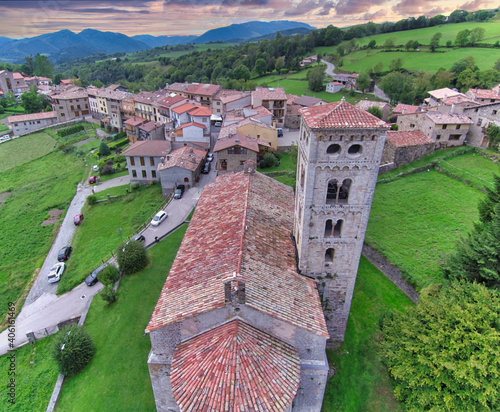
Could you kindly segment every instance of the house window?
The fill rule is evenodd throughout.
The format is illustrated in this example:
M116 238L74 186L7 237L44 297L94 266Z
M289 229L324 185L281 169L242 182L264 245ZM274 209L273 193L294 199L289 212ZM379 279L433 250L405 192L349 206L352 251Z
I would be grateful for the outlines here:
M144 157L140 157L140 164L141 166L145 166L145 161Z
M413 128L415 127L415 124L410 124L410 127Z
M221 158L220 163L221 170L227 170L227 161L226 159L222 159Z
M240 160L240 166L243 166L245 161L246 160Z
M73 111L74 110L74 106L73 105L69 108Z
M352 181L351 179L345 179L340 186L335 178L328 183L326 203L329 204L347 204L348 202L349 192Z
M187 177L184 178L184 183L189 183L189 178Z
M447 128L447 125L443 125L442 128L443 130Z
M460 125L461 126L459 123L457 126L456 124L456 129L460 129Z
M154 158L152 157L150 157L150 166L155 166Z
M156 178L156 171L154 170L150 173L152 174L152 178Z
M330 154L339 154L341 150L341 146L338 144L331 144L327 149L327 153Z
M134 157L130 157L130 164L131 166L135 166L135 159Z
M441 139L441 135L437 135L436 138L436 140L440 140Z
M146 170L142 170L142 176L143 178L147 178L147 174Z
M247 153L247 149L239 146L236 146L228 149L228 154L245 154Z
M337 238L340 238L341 236L341 232L342 228L343 220L338 220L334 228L333 229L333 236Z
M453 134L449 136L449 140L458 140L460 139L462 135L458 134Z
M136 170L132 170L132 176L133 178L137 178L137 175Z
M334 256L334 252L335 252L333 248L328 248L325 253L325 265L329 265L328 266L333 263Z
M493 110L492 113L494 115L498 114L497 113L497 110Z
M324 236L325 238L330 237L332 237L333 232L333 224L331 219L328 219L325 224L325 229Z

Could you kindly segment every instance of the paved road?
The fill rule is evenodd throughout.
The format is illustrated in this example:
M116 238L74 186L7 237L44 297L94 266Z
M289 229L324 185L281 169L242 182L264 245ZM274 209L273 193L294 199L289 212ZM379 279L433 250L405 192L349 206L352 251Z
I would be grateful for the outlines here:
M326 64L325 73L328 75L333 77L334 73L333 71L335 68L334 64L331 63L323 59L322 58L321 63L322 63Z

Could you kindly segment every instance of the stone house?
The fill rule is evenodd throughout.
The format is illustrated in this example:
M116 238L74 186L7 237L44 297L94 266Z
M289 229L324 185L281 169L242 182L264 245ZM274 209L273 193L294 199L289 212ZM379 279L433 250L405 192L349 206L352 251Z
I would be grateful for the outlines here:
M436 148L442 148L463 145L472 123L469 117L463 114L448 113L440 112L423 112L419 113L409 114L398 116L397 124L399 131L421 131L434 142L436 142Z
M273 115L269 110L262 106L254 107L248 106L240 109L236 109L226 112L224 120L224 126L239 122L247 118L251 118L267 125L272 126L273 124Z
M213 109L213 100L218 91L222 88L222 86L213 84L193 83L174 83L170 85L168 84L165 86L165 90L171 93L175 93L185 97L196 102L200 105L208 108Z
M468 136L467 137L467 143L473 146L486 148L488 147L487 130L490 124L500 126L500 102L495 103L484 104L477 106L464 109L464 115L467 115L471 119L471 123Z
M421 110L420 106L404 104L400 103L396 105L392 111L390 122L393 123L397 121L397 117L400 115L405 114L409 114L414 113L422 111Z
M387 171L411 162L420 158L421 157L434 151L435 143L422 132L420 131L389 131L388 130L381 161L381 167L386 166L384 170Z
M300 67L305 67L314 63L318 61L318 56L316 55L312 55L314 56L309 56L299 62Z
M136 116L134 116L124 122L125 129L129 142L133 143L139 140L140 136L140 126L144 125L144 124L148 123L148 120L144 118Z
M183 184L188 188L192 187L198 180L208 151L186 145L182 147L173 150L167 154L158 166L158 171L162 186L163 197L165 197L172 192L179 184Z
M327 104L321 99L314 97L304 95L300 97L295 95L287 95L287 112L284 126L291 129L298 129L300 126L300 109L317 105Z
M425 99L425 102L430 106L436 106L440 105L442 100L452 97L458 96L462 96L466 97L464 94L459 92L459 91L448 88L435 89L437 90L428 91L430 97Z
M271 112L278 126L282 126L284 123L286 115L286 107L287 97L284 89L280 87L270 88L262 87L258 86L251 94L252 107L263 106Z
M65 89L51 92L47 95L51 101L51 105L56 114L57 114L58 122L63 122L75 119L90 114L88 95L86 89L76 86L70 86Z
M216 168L219 174L231 172L239 172L243 170L245 162L249 160L258 163L260 157L264 155L270 147L269 143L253 137L241 133L237 133L221 139L218 139L214 147L213 152L217 154L217 161Z
M357 102L355 106L356 107L362 110L367 111L372 107L377 107L381 109L382 115L382 120L387 121L389 117L391 111L391 107L387 102L383 102L364 100L360 100L362 101Z
M276 153L278 140L277 135L277 130L273 127L252 118L248 118L221 128L218 138L223 139L237 133L241 133L267 142L270 144L270 150Z
M315 280L297 273L294 244L292 239L294 194L293 189L255 171L255 164L247 161L245 171L218 176L215 182L205 187L146 329L151 341L148 364L157 411L206 410L208 403L213 411L232 410L251 411L256 410L320 412L328 371L325 346L328 335Z
M146 184L159 181L159 175L157 171L158 165L162 163L162 159L171 151L171 145L169 141L161 140L146 140L136 142L123 152L121 154L127 158L127 167L129 175L130 183L137 182L141 184Z
M495 103L500 102L500 90L496 91L488 89L480 89L474 88L476 89L470 89L466 92L466 96L470 97L473 100L481 104Z
M479 106L479 103L461 94L451 97L444 98L439 101L438 105L430 106L427 107L427 111L432 111L463 114L465 108Z
M223 118L227 112L245 107L251 105L251 92L247 91L240 91L228 89L220 89L216 94L213 99L213 115Z
M165 129L163 124L151 121L146 123L139 125L138 130L139 132L138 141L147 140L165 140Z
M7 121L11 127L14 136L19 136L34 131L46 128L58 122L56 113L52 111L49 112L17 115L7 117Z

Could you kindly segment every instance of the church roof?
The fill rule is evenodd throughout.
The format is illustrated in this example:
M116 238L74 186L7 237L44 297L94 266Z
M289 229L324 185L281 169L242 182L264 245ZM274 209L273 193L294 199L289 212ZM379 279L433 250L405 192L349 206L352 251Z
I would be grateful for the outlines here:
M239 320L235 320L193 338L178 345L174 354L171 372L171 383L175 399L182 410L203 411L270 411L274 412L285 411L291 404L298 389L300 378L300 362L297 350L290 345Z
M302 116L310 128L320 129L327 128L389 128L389 125L375 116L348 103L342 100L338 102L305 108L301 110Z
M257 172L249 173L240 172L224 174L218 177L215 182L205 187L161 293L146 332L225 306L225 294L224 285L229 279L244 280L246 295L245 305L298 327L328 338L328 333L315 281L299 274L296 268L296 253L291 235L293 227L294 199L293 189Z

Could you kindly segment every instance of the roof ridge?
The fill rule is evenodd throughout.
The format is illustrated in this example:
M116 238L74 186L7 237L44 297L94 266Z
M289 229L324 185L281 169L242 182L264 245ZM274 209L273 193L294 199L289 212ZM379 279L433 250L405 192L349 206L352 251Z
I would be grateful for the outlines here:
M243 255L243 244L245 235L245 231L247 218L248 203L249 199L250 186L250 182L251 174L248 174L247 185L245 193L245 201L243 215L241 231L241 238L239 250L238 254L237 273L236 275L239 276L241 275L241 267Z

